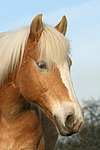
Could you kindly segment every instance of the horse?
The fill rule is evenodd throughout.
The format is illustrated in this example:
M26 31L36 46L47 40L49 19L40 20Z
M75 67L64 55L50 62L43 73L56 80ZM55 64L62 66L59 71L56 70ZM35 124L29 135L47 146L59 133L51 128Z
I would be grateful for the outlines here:
M0 35L0 150L49 150L45 145L49 144L48 140L51 135L53 146L59 134L63 136L70 136L78 131L82 123L84 118L83 111L79 103L74 90L70 74L70 70L72 63L70 56L70 47L69 40L65 36L67 29L67 20L65 16L63 16L61 21L54 27L43 23L42 18L42 14L38 14L32 21L30 26L24 27L18 30L2 33Z

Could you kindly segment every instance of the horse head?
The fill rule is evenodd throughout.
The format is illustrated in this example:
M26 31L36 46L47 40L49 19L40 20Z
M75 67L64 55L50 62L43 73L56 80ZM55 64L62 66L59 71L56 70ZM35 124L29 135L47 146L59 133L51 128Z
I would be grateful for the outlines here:
M62 135L70 135L77 132L79 128L83 121L83 111L77 99L73 86L70 74L70 68L72 64L72 62L69 56L70 51L69 42L66 38L65 36L67 28L67 21L65 16L64 16L59 24L53 28L50 26L43 24L42 19L42 13L34 18L29 29L29 36L25 46L24 52L21 65L20 66L17 75L17 81L20 92L26 99L38 105L44 110L46 114L55 124L59 133Z

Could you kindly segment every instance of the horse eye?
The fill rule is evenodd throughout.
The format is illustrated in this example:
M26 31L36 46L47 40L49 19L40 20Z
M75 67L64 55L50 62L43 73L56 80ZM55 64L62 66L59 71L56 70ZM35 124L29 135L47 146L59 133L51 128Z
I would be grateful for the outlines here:
M38 69L39 68L43 70L45 69L46 71L47 67L47 63L43 61L38 61L40 62L37 62Z

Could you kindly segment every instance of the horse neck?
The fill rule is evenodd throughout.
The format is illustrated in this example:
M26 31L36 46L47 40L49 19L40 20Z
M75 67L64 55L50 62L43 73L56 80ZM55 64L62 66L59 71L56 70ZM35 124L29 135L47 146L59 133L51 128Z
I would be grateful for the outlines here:
M27 108L27 102L23 99L22 95L19 94L19 89L15 87L16 86L12 83L10 83L0 88L0 111L1 115L0 116L3 116L7 122L11 122L15 120L19 117L25 108L22 107L26 106Z

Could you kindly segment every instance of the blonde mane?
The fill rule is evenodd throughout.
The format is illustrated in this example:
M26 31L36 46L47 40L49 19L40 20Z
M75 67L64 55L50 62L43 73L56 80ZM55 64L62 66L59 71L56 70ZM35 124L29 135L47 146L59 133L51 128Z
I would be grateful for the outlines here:
M52 28L52 27L48 25L44 25L44 29L40 39L39 42L40 56L42 60L42 57L46 59L50 65L51 62L53 62L58 66L62 64L66 61L67 56L70 52L70 47L68 39L63 35L59 32L58 32L56 28Z
M12 72L15 67L16 69L16 67L19 62L19 58L21 53L21 59L20 64L21 62L23 57L25 45L27 41L29 34L29 27L25 27L19 30L10 32L2 33L0 35L0 83L4 83L3 82L10 72Z
M12 72L14 68L15 69L19 62L19 58L21 57L20 61L20 65L21 65L24 52L25 46L27 42L30 32L30 27L25 27L21 29L16 31L15 31L3 33L0 34L0 84L4 83L3 82L10 72ZM52 26L44 25L44 29L42 33L41 37L38 43L39 45L40 55L42 60L42 57L46 57L45 58L48 62L49 63L52 61L58 65L62 63L66 60L66 58L69 53L69 43L67 39L60 33L54 28L50 27Z

